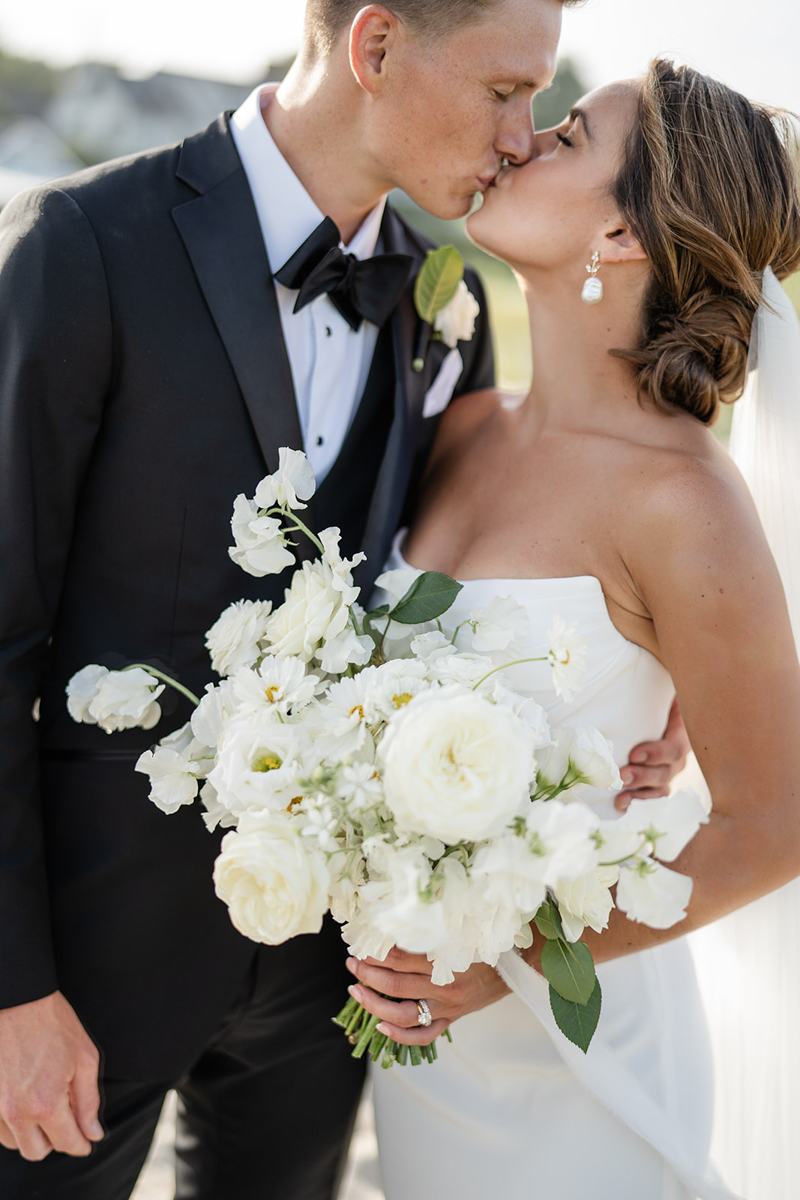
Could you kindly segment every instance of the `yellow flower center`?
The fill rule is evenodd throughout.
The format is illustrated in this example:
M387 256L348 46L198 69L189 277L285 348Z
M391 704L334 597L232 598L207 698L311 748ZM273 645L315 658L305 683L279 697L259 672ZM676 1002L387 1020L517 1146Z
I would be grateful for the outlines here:
M412 694L407 692L393 695L392 699L394 704L398 708L406 705L412 700Z
M286 808L286 813L291 813L294 807L301 803L303 798L301 795L292 799Z
M347 716L351 716L357 713L362 721L364 718L364 712L363 708L360 704L353 707Z
M255 759L251 768L253 772L266 772L280 768L282 765L282 760L276 754L267 754Z
M265 694L269 702L274 704L280 692L280 688L276 684L265 689Z
M570 651L566 649L563 651L564 657L558 659L557 661L562 665L568 665L570 661Z

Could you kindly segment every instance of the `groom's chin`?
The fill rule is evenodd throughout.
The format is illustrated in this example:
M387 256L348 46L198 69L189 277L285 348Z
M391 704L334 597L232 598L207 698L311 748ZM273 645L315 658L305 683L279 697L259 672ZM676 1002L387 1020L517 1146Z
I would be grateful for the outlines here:
M457 220L469 215L472 211L477 197L481 195L478 190L458 196L442 196L438 197L424 196L412 196L416 203L432 215L443 220Z

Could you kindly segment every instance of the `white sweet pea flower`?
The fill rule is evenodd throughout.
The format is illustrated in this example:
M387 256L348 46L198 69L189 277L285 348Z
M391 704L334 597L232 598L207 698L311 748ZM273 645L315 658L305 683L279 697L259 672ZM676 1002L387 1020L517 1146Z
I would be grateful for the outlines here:
M492 691L497 676L492 675L487 679L493 669L492 658L464 652L452 651L448 654L433 654L427 661L427 673L431 679L444 685L458 685L471 689L480 685L481 689L488 692Z
M198 789L198 779L203 777L212 766L214 754L212 750L198 742L193 736L191 726L188 722L180 729L162 739L154 749L143 753L136 763L135 770L148 776L151 782L150 799L155 805L168 815L174 814L181 806L194 802Z
M476 320L480 312L480 306L463 279L459 283L453 298L435 315L433 327L450 349L455 349L459 341L470 341L474 335Z
M510 657L519 650L529 632L529 618L526 609L510 597L494 597L485 609L472 610L469 615L469 627L472 631L472 642L471 649L478 654L494 654L501 652Z
M395 818L398 829L429 834L449 844L484 839L500 833L509 822L529 805L530 784L536 769L530 728L509 710L496 705L477 694L455 687L421 693L391 719L378 752L384 766L385 801Z
M255 577L281 573L285 568L294 564L295 556L288 547L279 519L264 515L257 504L240 494L235 500L231 525L235 545L229 548L229 554L232 560L246 572Z
M226 608L206 635L206 647L210 653L212 667L220 676L225 676L242 667L249 667L256 663L261 654L260 643L265 636L267 620L272 610L272 603L268 601L239 600Z
M657 929L666 929L672 927L685 917L694 882L690 877L671 870L652 860L643 860L621 869L616 891L616 905L630 919Z
M79 723L97 724L108 733L136 727L149 730L160 721L161 710L157 700L165 686L143 668L138 667L120 671L112 671L92 663L71 677L67 686L67 707L72 718Z
M610 889L617 881L619 869L600 867L575 878L561 880L554 888L566 940L572 942L578 941L587 925L598 933L607 927L610 913L615 905Z
M237 825L237 819L221 801L213 785L206 779L200 790L200 798L204 810L202 816L204 823L211 833L219 826L225 828Z
M555 616L548 632L549 653L547 657L551 667L555 690L562 700L568 702L583 688L587 669L586 640L576 633L577 623L572 623L568 627L560 616Z
M350 664L361 666L369 662L373 649L372 638L357 634L351 623L350 607L357 599L360 590L352 582L351 568L365 557L360 553L350 560L342 560L338 551L339 530L329 529L319 535L325 549L322 558L302 565L293 575L290 587L285 590L285 602L270 616L267 626L267 636L272 654L280 656L296 656L306 663L316 658L324 671L331 674L342 674Z
M557 799L548 801L540 800L532 802L525 814L525 831L521 835L533 854L541 857L543 876L546 886L555 888L564 880L577 878L597 867L598 855L594 834L598 823L595 815L588 806L580 802L567 804Z
M228 724L219 748L216 763L208 777L222 804L235 816L249 810L269 809L282 812L301 799L300 778L308 774L314 765L309 755L309 737L303 726L239 717Z
M534 739L534 748L539 749L550 745L552 737L550 728L544 708L531 697L524 697L508 688L496 675L494 676L491 697L494 702L509 708L530 726Z
M520 915L527 915L530 920L545 899L546 889L544 880L547 862L545 854L532 853L528 839L509 833L492 840L477 851L471 870L472 877L485 879L485 898L488 912L490 906L514 910Z
M190 722L194 737L201 743L209 747L216 748L222 736L226 721L232 717L235 711L235 702L228 679L217 685L208 684L198 707L194 710Z
M539 772L538 779L540 786L555 787L561 784L572 789L573 795L581 785L611 790L622 788L622 781L613 754L613 748L597 729L590 727L582 727L576 730L563 726L553 731L551 744L539 753Z
M282 447L279 451L279 467L277 471L261 480L256 489L254 498L257 506L262 509L270 509L276 506L284 506L296 510L304 509L308 506L302 502L311 498L316 490L316 483L313 470L304 452Z
M451 639L438 629L416 635L410 643L410 649L414 656L423 661L430 660L451 655L454 650Z
M237 716L260 716L278 721L300 711L313 700L320 681L316 675L307 673L306 664L296 657L277 657L268 655L255 670L241 669L230 677L231 695L236 706Z
M634 800L620 820L621 824L652 845L653 856L664 862L673 862L697 832L702 824L708 824L708 816L700 798L695 792L688 789L652 800Z
M290 821L273 813L244 813L237 829L224 837L214 868L215 893L227 904L234 927L251 940L276 946L299 934L319 932L328 903L329 873L323 855L304 842Z

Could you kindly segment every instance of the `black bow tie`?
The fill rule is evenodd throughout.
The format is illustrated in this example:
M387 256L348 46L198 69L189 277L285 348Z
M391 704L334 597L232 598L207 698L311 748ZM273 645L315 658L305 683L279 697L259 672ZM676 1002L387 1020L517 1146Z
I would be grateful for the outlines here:
M327 293L331 301L353 329L357 331L363 318L380 327L384 325L397 303L410 277L414 264L413 257L399 254L383 254L361 261L339 248L340 233L332 219L326 217L274 277L284 286L299 292L293 311L297 312L322 294Z

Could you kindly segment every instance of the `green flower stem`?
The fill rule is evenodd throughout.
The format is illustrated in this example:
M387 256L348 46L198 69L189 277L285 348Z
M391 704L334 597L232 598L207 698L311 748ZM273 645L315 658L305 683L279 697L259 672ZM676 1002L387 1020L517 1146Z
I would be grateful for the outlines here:
M543 662L548 660L548 656L541 656L533 658L526 658L506 663L491 670L475 684L472 690L476 690L480 686L490 677L494 674L502 671L513 666L522 664L542 661Z
M382 1058L381 1065L385 1070L397 1063L405 1066L409 1060L416 1066L423 1062L433 1063L439 1057L435 1041L425 1046L409 1046L397 1042L377 1030L380 1019L367 1011L358 1001L351 996L333 1022L342 1028L353 1046L352 1056L359 1059L368 1053L374 1063ZM451 1030L447 1029L443 1035L452 1043Z
M134 663L123 669L122 673L138 668L143 669L149 674L168 684L188 698L198 708L201 701L196 695L187 688L166 674L147 664L141 663Z
M602 862L598 865L601 867L609 867L618 866L628 861L632 858L636 858L649 843L650 839L645 838L641 844L633 854L629 855L624 858L610 862Z
M324 547L319 539L301 520L293 510L283 513L288 517L291 513L291 519L295 522L294 526L284 529L284 533L290 533L296 531L300 531L304 533L318 549L320 553L324 553Z

